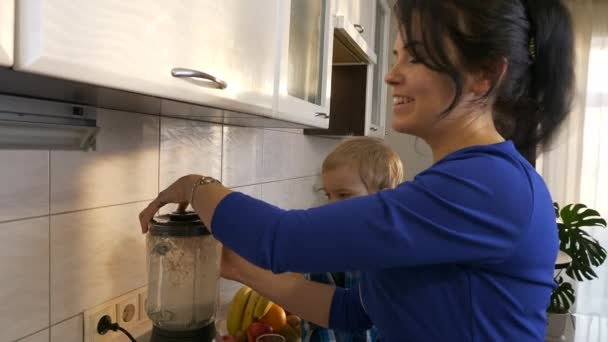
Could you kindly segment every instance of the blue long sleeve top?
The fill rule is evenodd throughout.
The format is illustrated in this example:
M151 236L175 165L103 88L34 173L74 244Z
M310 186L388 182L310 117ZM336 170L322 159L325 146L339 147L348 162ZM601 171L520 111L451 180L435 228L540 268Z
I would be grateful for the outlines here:
M362 277L358 287L351 289L336 289L330 309L330 327L347 331L366 330L375 324L381 341L543 341L546 327L546 310L554 284L553 273L558 247L556 220L551 198L544 182L534 169L517 151L511 141L500 144L470 147L450 154L419 175L411 182L406 182L394 189L307 210L284 210L239 193L231 193L220 202L212 219L212 227L216 238L254 264L276 272L320 272L361 271Z

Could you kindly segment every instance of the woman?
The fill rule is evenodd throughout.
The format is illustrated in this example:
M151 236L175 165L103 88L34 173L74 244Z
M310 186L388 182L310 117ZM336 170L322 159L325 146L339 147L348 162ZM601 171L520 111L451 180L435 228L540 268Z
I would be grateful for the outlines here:
M454 0L399 0L395 7L402 28L393 48L397 60L385 78L393 93L393 129L422 138L431 146L435 164L412 180L394 189L309 210L285 211L238 193L232 193L214 180L194 175L183 177L160 194L140 215L143 231L156 211L166 203L190 203L224 246L222 276L245 283L305 319L319 325L349 331L362 331L375 324L381 341L544 341L546 310L554 284L552 276L558 243L552 200L542 179L516 150L529 151L546 144L569 111L573 78L573 37L569 12L560 0L492 0L476 1ZM309 282L288 272L330 272L334 271L361 271L363 278L356 289L346 290Z

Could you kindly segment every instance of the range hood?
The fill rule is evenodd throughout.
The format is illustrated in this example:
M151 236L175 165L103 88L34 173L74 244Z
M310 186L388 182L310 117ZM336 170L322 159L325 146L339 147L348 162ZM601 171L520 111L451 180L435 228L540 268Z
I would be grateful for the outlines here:
M377 57L375 53L365 40L359 31L363 29L354 25L347 20L345 16L341 15L336 15L334 18L334 38L333 65L373 64L377 63Z
M57 150L81 150L86 151L95 149L96 137L99 130L96 124L96 113L94 108L71 104L4 95L0 95L0 149L34 149Z

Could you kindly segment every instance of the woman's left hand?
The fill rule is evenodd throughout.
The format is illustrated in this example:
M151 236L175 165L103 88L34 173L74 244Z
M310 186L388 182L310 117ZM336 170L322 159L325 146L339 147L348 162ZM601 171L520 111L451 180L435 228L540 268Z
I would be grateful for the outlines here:
M153 200L139 215L139 217L142 233L146 233L148 230L148 225L158 210L167 204L174 203L179 203L179 210L185 210L189 203L193 184L202 176L198 175L189 175L180 178L166 189L160 192L156 199Z

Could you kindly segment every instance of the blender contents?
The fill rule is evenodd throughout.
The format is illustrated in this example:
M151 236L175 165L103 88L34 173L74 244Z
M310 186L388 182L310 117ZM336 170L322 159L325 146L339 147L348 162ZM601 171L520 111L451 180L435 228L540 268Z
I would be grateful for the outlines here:
M148 298L149 316L151 320L158 322L158 326L170 330L190 330L204 327L214 319L217 303L217 280L219 276L219 260L220 247L216 240L203 237L191 237L183 238L156 236L150 236L147 242L148 255L150 256L150 270L158 270L149 274L149 283L160 285L153 291L149 290ZM160 303L166 303L162 307Z
M196 213L182 211L155 217L150 223L146 241L146 248L148 264L148 293L146 311L153 324L151 342L210 342L216 336L215 315L218 304L218 283L220 274L221 246L202 222Z

